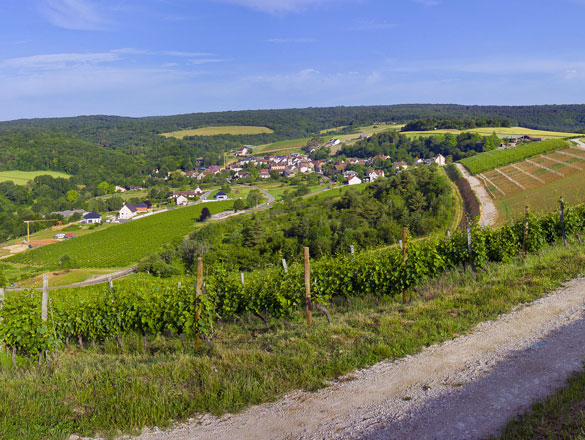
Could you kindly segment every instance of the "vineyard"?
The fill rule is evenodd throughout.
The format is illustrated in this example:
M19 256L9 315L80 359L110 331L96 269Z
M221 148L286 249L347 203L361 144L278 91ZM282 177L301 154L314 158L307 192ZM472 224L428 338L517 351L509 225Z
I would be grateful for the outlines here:
M115 226L86 235L28 251L11 257L6 261L46 267L58 267L63 257L68 256L70 267L93 268L125 267L134 264L166 244L183 238L192 231L202 211L203 205L199 204L193 206L175 209ZM231 208L233 201L206 203L212 215Z
M192 280L183 279L182 283L153 281L146 278L123 281L113 289L98 287L70 291L64 290L52 293L47 322L41 320L41 296L32 292L6 292L0 325L0 340L17 354L34 354L76 341L81 344L116 338L122 347L124 334L162 335L165 331L180 335L202 334L212 339L214 321L236 319L245 314L257 316L269 326L270 319L287 319L305 305L305 270L303 265L292 262L288 267L266 269L245 274L231 273L219 266L207 268L203 293L197 300ZM454 267L467 264L480 269L488 262L508 262L523 249L533 253L562 237L563 226L560 219L560 212L542 216L530 215L525 219L495 230L475 226L470 229L471 253L467 234L459 231L445 238L421 240L408 245L408 259L399 248L390 248L379 252L340 256L315 262L310 273L310 302L323 313L334 298L344 298L349 302L354 298L369 296L385 296L397 299L407 290ZM585 228L585 204L564 210L564 223L567 234L576 234Z
M460 162L474 175L490 170L518 162L536 156L560 149L569 144L563 140L558 139L545 141L529 143L510 149L499 149L478 154L461 160Z

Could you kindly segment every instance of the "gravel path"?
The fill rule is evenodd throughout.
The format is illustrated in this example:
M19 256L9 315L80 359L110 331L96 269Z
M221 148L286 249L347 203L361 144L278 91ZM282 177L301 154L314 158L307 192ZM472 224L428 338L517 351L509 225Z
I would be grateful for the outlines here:
M485 226L490 226L494 225L497 218L497 210L495 204L480 180L470 174L468 170L461 164L457 163L456 166L462 174L465 179L469 182L472 189L478 198L481 206L480 225Z
M569 375L583 368L585 340L585 279L579 278L568 283L561 289L529 305L521 307L497 320L480 324L469 334L426 349L416 355L394 362L382 362L368 369L357 372L327 388L314 393L294 392L275 403L255 406L241 413L220 418L203 415L165 433L156 429L144 431L139 440L235 439L265 440L272 439L475 439L498 433L509 419L528 410L533 402L546 396L562 385Z

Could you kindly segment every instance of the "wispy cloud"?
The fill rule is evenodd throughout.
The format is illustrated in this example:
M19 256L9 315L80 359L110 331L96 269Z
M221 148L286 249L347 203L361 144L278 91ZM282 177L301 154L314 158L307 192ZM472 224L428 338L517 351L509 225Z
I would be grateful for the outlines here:
M269 43L281 44L285 44L289 43L294 44L298 43L299 44L314 43L318 41L317 39L311 38L302 37L299 37L295 38L271 38L265 41Z
M106 21L98 11L98 8L89 0L46 0L40 8L41 13L55 26L72 30L103 30L106 25Z
M437 6L441 4L442 3L438 0L411 0L412 2L420 4L428 7Z
M21 69L52 70L61 69L76 65L80 65L97 64L116 61L120 58L117 54L108 52L102 53L72 53L50 54L38 55L25 57L11 58L0 62L0 67L6 68Z
M216 0L225 3L235 4L264 12L276 14L281 13L300 12L310 6L319 5L329 3L340 2L346 0Z
M398 25L394 23L390 23L386 21L382 21L368 20L361 19L356 21L355 25L350 28L353 30L370 30L391 29L396 28Z
M203 52L197 52L175 51L156 51L134 48L118 48L111 51L113 53L135 55L163 55L170 56L187 58L200 57L210 57L215 55L213 53Z

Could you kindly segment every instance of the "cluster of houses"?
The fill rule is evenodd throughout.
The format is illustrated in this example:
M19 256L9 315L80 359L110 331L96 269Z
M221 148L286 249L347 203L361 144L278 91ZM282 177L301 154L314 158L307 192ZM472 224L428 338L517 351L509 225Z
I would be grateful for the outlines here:
M523 143L538 142L543 140L543 138L538 138L527 135L508 135L503 138L503 142L499 146L500 149L506 149L515 148L518 144Z

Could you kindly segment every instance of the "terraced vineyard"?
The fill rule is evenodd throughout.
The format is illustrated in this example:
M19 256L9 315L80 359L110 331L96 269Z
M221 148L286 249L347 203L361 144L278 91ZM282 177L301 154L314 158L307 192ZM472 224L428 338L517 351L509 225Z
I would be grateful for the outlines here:
M233 201L207 203L173 210L111 227L91 234L31 250L11 257L6 261L54 268L58 266L62 258L67 254L72 261L74 266L82 268L93 267L97 268L124 267L134 264L157 250L165 244L184 237L193 230L204 206L209 208L211 214L222 212L232 207Z
M557 151L477 174L478 178L484 183L495 202L501 215L501 221L520 215L526 205L533 211L549 211L558 207L559 199L562 195L568 203L577 203L585 200L585 150L574 147L569 147Z

